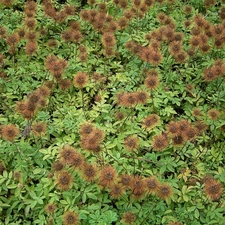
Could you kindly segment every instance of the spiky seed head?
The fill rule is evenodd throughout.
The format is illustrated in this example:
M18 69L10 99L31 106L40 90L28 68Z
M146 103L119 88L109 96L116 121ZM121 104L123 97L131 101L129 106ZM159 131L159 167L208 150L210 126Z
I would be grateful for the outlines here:
M78 71L74 77L73 82L75 87L79 88L83 88L87 85L88 81L88 77L86 73L87 72L83 72L79 71L79 73Z
M158 134L160 135L156 135L153 137L153 141L152 144L153 150L158 151L162 151L167 147L169 143L168 142L167 136L164 134Z
M78 225L79 223L79 217L78 213L75 213L77 212L67 210L67 212L66 210L62 216L62 219L63 225Z
M5 139L7 141L13 142L15 140L19 133L19 129L13 124L10 124L6 125L2 125L1 128L1 134L4 140Z
M66 171L60 171L57 175L56 182L56 186L59 190L64 191L69 190L71 187L73 182L73 178L71 174Z
M159 198L163 199L164 200L171 198L171 197L173 194L173 190L171 186L172 185L170 185L167 183L162 183L158 186L156 194L160 197Z
M100 175L99 184L104 187L108 187L114 183L117 178L117 173L115 169L111 166L104 166L106 167L102 168Z
M82 172L82 176L85 180L89 182L93 182L97 179L98 173L97 167L95 165L87 163L84 163L81 170Z

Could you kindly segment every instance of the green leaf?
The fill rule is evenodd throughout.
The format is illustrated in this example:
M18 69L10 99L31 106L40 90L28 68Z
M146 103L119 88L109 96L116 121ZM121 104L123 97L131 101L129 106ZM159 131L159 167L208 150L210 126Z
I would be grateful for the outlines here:
M188 207L187 210L189 212L191 212L195 210L196 208L196 206L191 206L193 207Z
M6 187L9 189L13 189L17 188L17 184L11 184Z
M34 191L30 191L29 193L30 195L33 199L37 199L37 196Z
M90 198L94 200L97 200L96 194L95 196L93 193L87 193L88 198Z
M33 174L38 174L42 172L44 170L40 168L38 168L33 170Z
M87 197L86 193L83 193L82 198L82 202L85 203L87 198Z
M60 203L64 205L68 205L68 202L64 200L60 200Z
M188 202L189 201L189 197L187 195L183 195L183 197L184 201Z
M187 190L187 186L185 184L182 188L182 194L185 194Z
M194 213L195 218L198 219L199 217L199 210L197 208Z

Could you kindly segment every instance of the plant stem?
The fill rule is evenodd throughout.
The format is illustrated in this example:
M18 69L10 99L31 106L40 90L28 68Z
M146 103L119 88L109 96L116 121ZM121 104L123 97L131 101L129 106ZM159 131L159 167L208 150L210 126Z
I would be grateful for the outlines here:
M87 120L87 116L85 111L84 100L84 92L82 87L81 91L82 99L82 109L86 120Z
M120 163L118 159L117 159L109 153L104 143L103 144L104 148L108 156L112 157L111 158L119 163ZM122 166L127 173L127 170L122 164Z
M140 224L140 225L144 224L144 223L150 215L150 214L155 206L155 205L156 204L152 205L152 207L150 211L149 211L147 215L142 221Z
M120 127L121 129L127 120L131 115L133 111L131 107L130 110L130 111L126 118L124 120ZM137 105L137 104L133 107L135 108ZM118 131L118 130L117 129L117 131Z

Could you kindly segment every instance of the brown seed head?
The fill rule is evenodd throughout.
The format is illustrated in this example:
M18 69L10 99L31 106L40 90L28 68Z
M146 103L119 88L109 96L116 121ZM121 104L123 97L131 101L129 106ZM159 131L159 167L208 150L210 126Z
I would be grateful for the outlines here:
M187 19L188 20L183 21L185 22L183 23L186 28L189 28L191 24L191 21Z
M77 152L76 153L76 149L69 145L65 145L59 152L59 157L62 162L68 164L72 164L73 161L76 156Z
M136 218L135 214L132 212L125 212L124 214L123 212L122 218L122 222L128 225L131 225L135 222Z
M142 122L142 126L143 128L149 130L147 129L152 129L154 127L159 124L160 120L160 117L156 114L152 114L144 118Z
M166 183L162 183L158 186L156 194L160 197L159 198L163 199L164 200L171 198L172 194L173 196L173 191L172 187L168 184Z
M50 48L54 48L58 47L58 41L55 39L49 39L47 43L47 46Z
M43 122L37 122L31 125L33 126L31 128L34 135L38 137L41 136L43 136L46 132L47 128L47 124Z
M79 88L83 88L87 85L88 81L88 77L86 73L87 72L83 72L79 71L79 73L78 71L74 77L73 82L75 87Z
M205 19L201 14L196 14L198 15L194 16L194 21L198 28L199 29L203 28L205 24L206 20Z
M214 5L215 5L216 1L217 0L204 0L204 4L205 8L208 8Z
M51 167L54 172L58 172L64 169L65 165L65 163L64 162L60 160L57 160L53 162Z
M76 152L73 157L71 161L71 164L73 168L77 169L81 169L83 165L85 160L82 154L81 154L77 152Z
M171 55L176 56L178 56L176 55L182 51L182 47L180 42L176 41L172 41L174 42L170 42L169 45L169 50Z
M175 57L176 62L179 63L185 63L187 61L188 55L184 52L182 51L178 53L177 54Z
M210 45L206 44L204 44L200 46L200 49L203 54L205 54L209 52L211 48Z
M37 22L36 19L35 19L31 17L32 18L26 18L24 23L27 28L31 30L33 30L36 26Z
M2 26L0 26L0 38L6 37L5 36L7 32L6 33L6 28Z
M45 207L45 209L46 213L51 214L53 214L54 213L56 209L56 205L53 203L48 203Z
M195 121L197 122L193 125L197 128L198 132L198 134L200 134L205 131L206 131L208 127L205 123L204 121Z
M0 175L2 175L5 169L5 167L3 163L3 162L0 161Z
M113 47L105 47L104 52L103 52L106 57L111 57L115 56L115 51Z
M99 153L97 152L101 151L100 144L99 142L94 136L90 135L88 136L83 138L82 136L80 143L81 147L92 152L93 153Z
M124 17L122 17L117 21L118 27L119 30L123 30L128 26L129 22L130 21L126 18Z
M187 13L187 15L191 14L192 10L192 6L188 5L185 5L183 9L186 15Z
M104 34L103 32L102 38L102 42L104 46L110 47L114 46L116 42L114 34L110 32L105 32Z
M32 11L36 11L37 7L37 3L34 1L27 1L25 4L25 9L31 10Z
M196 48L196 47L200 46L201 42L201 39L199 35L191 37L190 41L189 41L192 48Z
M77 21L72 20L72 21L69 22L69 26L71 30L76 30L80 31L81 27L80 23Z
M148 97L148 93L144 91L139 91L137 92L136 93L137 103L140 104L146 104L149 96Z
M31 41L27 42L27 43L25 47L25 51L27 55L33 55L37 52L38 48L38 46L36 42Z
M92 164L84 163L82 167L82 175L85 180L89 182L94 182L96 179L98 175L98 171L96 166Z
M60 171L57 175L56 181L56 185L59 190L64 191L65 191L71 188L73 182L73 178L71 174L66 171Z
M15 140L19 133L19 129L14 125L13 124L9 124L7 125L2 125L1 128L1 134L3 138L4 139L8 141L13 142Z
M64 9L62 10L67 14L65 15L72 16L73 16L75 12L75 10L74 6L70 5L65 5Z
M128 3L127 0L117 0L119 1L115 0L114 1L114 3L117 4L119 4L117 5L123 9L126 9L128 7Z
M197 118L197 117L201 117L202 115L202 110L198 108L193 108L192 111L192 115Z
M123 12L123 16L129 20L134 19L132 18L136 15L135 14L131 9L128 9Z
M62 31L61 35L62 39L66 42L72 42L74 39L74 32L76 31L72 30L66 30Z
M184 132L183 137L184 135L184 139L190 140L194 140L197 136L198 135L198 131L197 128L193 127L190 127Z
M154 4L154 0L144 0L144 4L149 7L153 6Z
M133 135L130 135L124 139L124 144L123 142L125 149L126 149L132 152L137 150L139 147L139 139L138 137Z
M118 111L120 112L116 112L115 116L116 120L118 120L119 121L124 119L125 116L122 112Z
M118 98L118 104L125 107L134 107L137 103L137 97L135 93L125 93L121 96L120 100L120 102Z
M115 169L111 166L104 166L106 167L102 168L100 175L99 184L104 187L110 187L115 181L117 177L117 173Z
M223 187L221 183L213 178L211 179L210 180L205 182L204 191L206 194L211 200L216 201L220 199L223 193Z
M212 120L217 120L219 118L220 114L220 112L216 109L210 109L207 113L208 117Z
M179 123L178 122L170 121L167 127L167 131L173 136L175 136L179 134L180 132L179 127Z
M79 216L76 212L70 211L65 211L63 215L62 214L62 219L63 225L78 225L79 223Z
M37 13L33 10L30 10L25 8L24 13L27 18L34 18L35 17L35 13Z
M96 82L105 82L106 80L106 78L104 77L105 76L97 72L94 72L92 75L92 79Z
M96 0L88 0L88 4L91 6L94 6L96 4Z
M11 34L7 36L6 40L7 44L11 45L12 46L16 45L20 40L20 38L18 34L16 33L12 34Z
M158 188L160 183L159 182L157 178L153 176L151 176L144 179L144 180L146 184L147 190L149 194L154 193L156 192Z
M119 183L124 187L125 187L127 190L129 186L130 187L132 181L132 177L128 174L123 174L119 176Z
M164 134L160 134L155 136L154 135L152 144L153 150L158 151L162 151L167 147L169 143L168 142L167 136Z
M62 10L60 11L55 13L55 16L54 14L53 18L56 22L61 23L65 21L67 17L68 16L64 10Z
M81 32L77 30L78 31L73 31L73 40L75 43L79 43L81 41L82 37L82 33Z
M190 126L190 122L188 120L182 119L184 120L180 120L178 123L179 127L179 131L182 133L186 131Z
M31 42L35 42L37 40L38 34L34 31L30 31L26 33L25 36L26 39Z
M146 87L147 88L151 90L152 90L156 89L159 85L159 80L158 76L150 75L148 76L147 76L144 82L144 83Z
M114 33L116 32L118 28L118 24L114 21L110 21L108 24L107 32Z
M72 84L72 81L69 79L61 79L59 82L59 86L62 90L66 90L70 88Z
M105 132L104 131L97 128L94 128L90 136L96 139L99 143L103 141L105 137Z
M46 85L44 85L40 87L37 89L37 91L41 96L42 97L44 98L49 96L51 92L50 88Z
M81 124L79 129L79 133L80 135L85 137L85 136L89 135L93 132L95 127L94 126L93 124L89 122L84 122L86 123Z
M107 4L104 2L102 2L98 4L99 11L102 12L106 12L107 10Z
M133 198L138 200L143 199L144 195L145 197L146 191L146 183L145 183L143 178L140 176L136 176L132 178L131 182L130 187L132 191L132 196Z
M110 187L110 194L111 198L116 199L117 199L121 198L125 191L124 187L119 184L112 184Z
M90 17L89 11L87 10L82 9L80 12L80 18L85 21L88 21Z
M184 143L185 145L186 140L186 136L182 135L177 135L173 137L172 140L172 145L175 147L183 147Z
M19 171L14 171L13 176L14 179L18 181L20 181L22 177L22 173ZM0 172L0 174L1 174L1 173Z
M213 81L213 80L217 79L217 76L212 69L213 68L206 68L203 72L203 79L207 82Z
M32 119L34 116L37 110L37 104L35 104L31 102L27 101L29 102L23 102L25 103L20 105L25 108L23 109L25 110L23 110L20 112L25 119Z
M6 7L10 7L12 4L14 0L1 0L1 4L5 5Z

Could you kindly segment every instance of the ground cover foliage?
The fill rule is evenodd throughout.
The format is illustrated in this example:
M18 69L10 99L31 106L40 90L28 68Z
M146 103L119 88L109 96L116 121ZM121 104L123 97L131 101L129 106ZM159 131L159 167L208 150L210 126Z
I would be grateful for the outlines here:
M50 0L38 1L0 0L0 91L0 216L1 224L86 224L106 225L111 224L167 224L172 225L225 224L225 197L224 193L225 175L224 163L225 147L225 90L224 86L225 62L225 1L203 0L180 1L174 0L110 0L102 2L97 0L81 1L60 1Z

